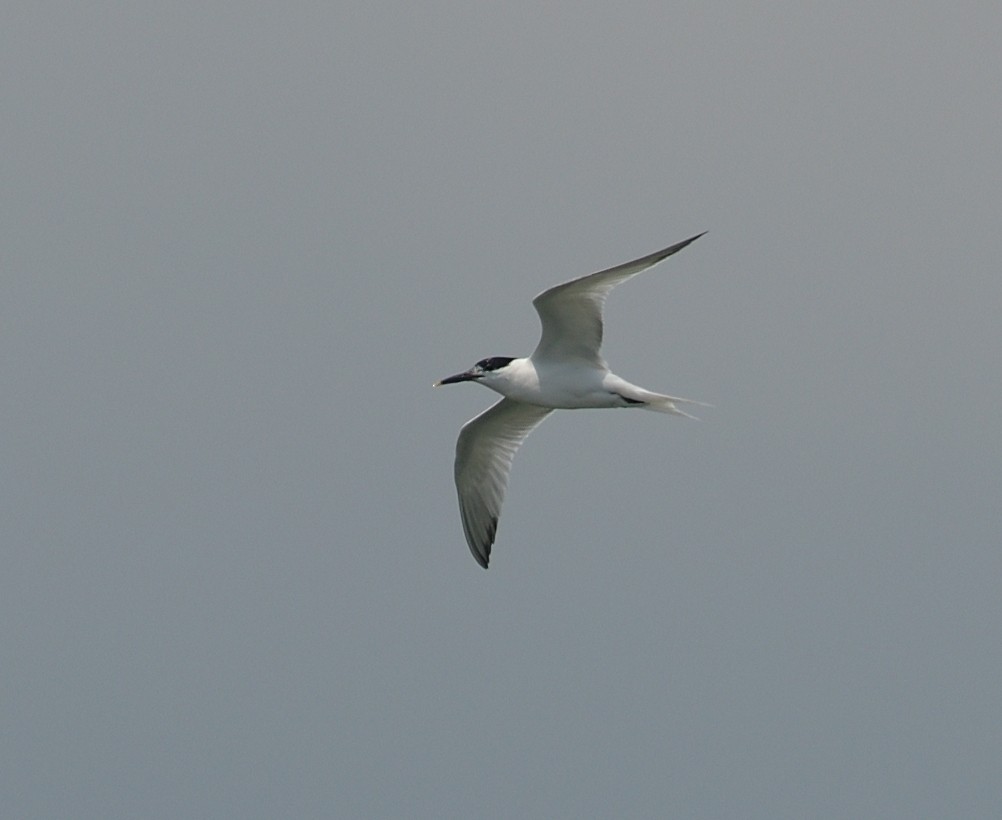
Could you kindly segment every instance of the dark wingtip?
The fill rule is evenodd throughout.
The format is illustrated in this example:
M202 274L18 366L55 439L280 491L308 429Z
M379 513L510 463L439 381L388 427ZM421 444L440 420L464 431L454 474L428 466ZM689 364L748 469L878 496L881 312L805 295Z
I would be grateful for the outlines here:
M482 548L479 546L475 547L471 542L470 547L471 553L478 565L487 570L488 567L490 551L490 544L488 544Z
M480 566L486 570L489 568L489 561L493 543L495 539L497 528L498 519L495 515L492 519L487 532L487 537L486 541L483 545L483 552L474 556Z
M488 539L484 551L484 559L482 565L485 570L488 569L489 560L493 544L496 536L498 520L497 516L492 517L490 528L488 532Z
M705 235L708 231L704 231L700 233L672 245L666 248L662 251L650 257L655 258L659 261L672 255L678 252L694 242L701 237Z

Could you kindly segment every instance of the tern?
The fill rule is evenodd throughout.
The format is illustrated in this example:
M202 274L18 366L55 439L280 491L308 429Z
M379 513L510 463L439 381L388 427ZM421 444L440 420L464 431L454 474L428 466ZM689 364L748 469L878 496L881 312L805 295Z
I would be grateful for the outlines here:
M603 307L608 294L617 285L683 249L704 234L699 234L650 255L549 288L533 299L542 327L540 342L528 358L494 356L480 360L467 371L440 380L435 386L473 381L503 395L502 399L462 426L456 445L454 472L463 529L473 557L485 570L488 566L513 457L527 435L555 409L634 407L693 418L676 405L703 403L652 392L635 385L612 373L600 354L603 332Z

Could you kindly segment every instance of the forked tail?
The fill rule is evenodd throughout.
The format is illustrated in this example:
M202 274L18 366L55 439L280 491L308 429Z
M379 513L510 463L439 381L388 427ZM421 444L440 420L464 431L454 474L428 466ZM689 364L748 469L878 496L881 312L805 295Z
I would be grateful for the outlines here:
M702 402L676 397L653 393L647 393L644 397L642 408L650 410L680 416L699 421L697 417L681 410L677 405L682 404L706 407L713 406Z

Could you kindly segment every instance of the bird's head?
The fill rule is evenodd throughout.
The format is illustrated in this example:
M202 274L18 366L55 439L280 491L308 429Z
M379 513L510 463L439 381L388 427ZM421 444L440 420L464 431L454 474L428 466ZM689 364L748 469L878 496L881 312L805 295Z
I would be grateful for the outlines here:
M467 371L445 378L436 383L435 386L439 386L467 381L482 381L486 386L490 386L492 382L499 380L505 375L505 370L515 358L509 357L490 357L479 361Z

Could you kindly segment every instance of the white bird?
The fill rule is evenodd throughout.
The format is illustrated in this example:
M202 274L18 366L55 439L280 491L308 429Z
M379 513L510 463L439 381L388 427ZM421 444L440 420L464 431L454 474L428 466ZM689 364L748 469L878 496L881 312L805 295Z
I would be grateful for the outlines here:
M700 237L702 233L650 255L546 289L532 300L542 322L542 335L534 352L527 358L495 357L482 359L465 372L442 379L435 386L473 380L504 396L501 400L463 426L457 441L454 472L464 533L474 559L487 569L513 457L528 434L554 409L636 407L693 418L678 408L677 404L703 404L691 400L655 393L632 384L611 372L600 354L603 331L602 309L612 288L686 247Z

